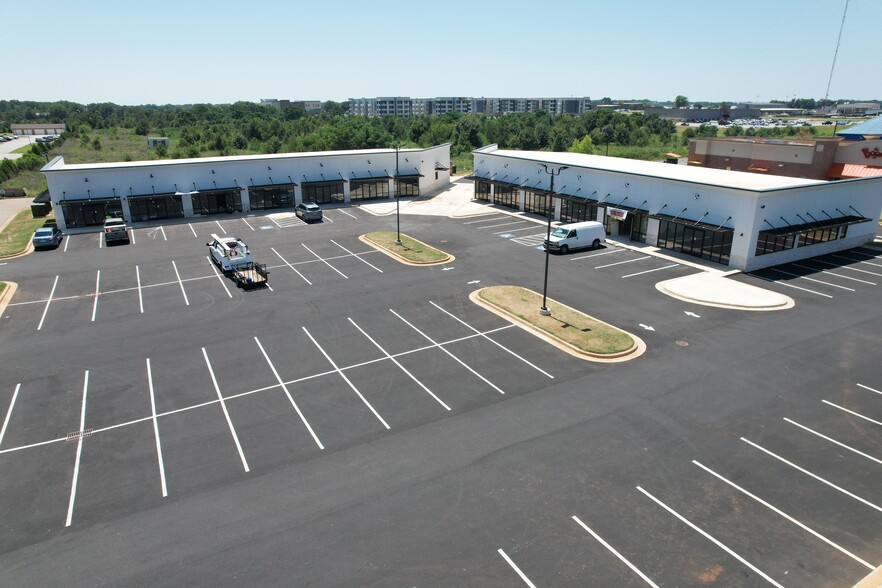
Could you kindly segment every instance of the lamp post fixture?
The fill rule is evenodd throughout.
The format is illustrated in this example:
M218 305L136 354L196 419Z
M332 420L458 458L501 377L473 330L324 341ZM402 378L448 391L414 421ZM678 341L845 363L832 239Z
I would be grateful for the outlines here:
M544 279L542 306L540 308L540 315L545 316L550 316L551 312L547 307L547 288L550 250L549 246L550 238L551 221L553 216L553 208L550 207L547 213L547 233L545 243L545 249L546 253ZM555 176L559 176L562 171L569 166L561 166L555 171L545 164L541 164L546 173L550 175L550 200L553 204L554 184L554 180Z
M400 188L399 175L399 144L396 143L395 148L396 159L395 174L395 188L396 210L396 239L395 244L400 247L402 244L400 237L400 196L399 192Z

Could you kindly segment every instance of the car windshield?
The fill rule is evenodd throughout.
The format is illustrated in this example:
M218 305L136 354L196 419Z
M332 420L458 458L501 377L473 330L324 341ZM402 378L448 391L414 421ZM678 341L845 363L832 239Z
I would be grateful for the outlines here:
M36 237L37 236L51 236L52 234L52 229L43 228L39 229L35 232Z
M551 235L558 238L566 238L569 233L568 229L558 227L552 231Z
M317 204L313 204L311 203L305 205L307 210L318 210L319 208Z

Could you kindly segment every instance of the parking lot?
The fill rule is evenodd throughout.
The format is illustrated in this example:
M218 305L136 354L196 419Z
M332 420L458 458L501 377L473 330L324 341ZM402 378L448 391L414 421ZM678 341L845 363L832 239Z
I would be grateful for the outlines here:
M97 233L70 235L59 248L8 261L0 276L19 285L0 322L4 368L0 374L0 498L5 524L0 532L3 585L124 584L162 583L328 585L493 586L851 586L882 562L882 428L882 375L875 357L882 325L876 288L882 275L882 253L862 248L731 278L792 296L793 310L761 314L689 304L658 293L655 283L696 272L691 264L616 245L550 257L549 296L638 335L648 344L644 357L622 364L593 363L571 357L469 301L468 294L483 286L512 283L542 290L544 224L489 208L485 215L456 218L401 216L402 231L455 255L452 264L421 268L402 265L358 240L365 231L395 229L395 216L375 217L356 207L324 210L325 223L306 224L289 215L226 217L135 228L130 245L104 246ZM211 234L240 236L270 272L269 288L241 291L207 259L205 244Z

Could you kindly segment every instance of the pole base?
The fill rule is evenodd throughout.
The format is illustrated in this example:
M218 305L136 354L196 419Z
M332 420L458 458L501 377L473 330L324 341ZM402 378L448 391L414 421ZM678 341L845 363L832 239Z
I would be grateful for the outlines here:
M402 243L400 239L399 239L395 241L395 245L400 246L402 245Z
M545 316L551 316L551 311L546 307L540 307L540 315Z

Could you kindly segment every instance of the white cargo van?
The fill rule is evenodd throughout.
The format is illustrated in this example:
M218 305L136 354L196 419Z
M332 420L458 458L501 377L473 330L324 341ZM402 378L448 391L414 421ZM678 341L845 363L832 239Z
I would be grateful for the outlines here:
M242 240L237 237L220 237L215 234L211 234L213 241L205 244L209 247L210 256L213 262L223 271L227 272L232 270L237 267L242 267L247 265L252 262L251 254L247 246Z
M545 242L545 247L550 251L565 254L569 251L581 248L596 248L605 242L605 230L602 223L593 221L580 222L560 225L551 232L549 240Z

